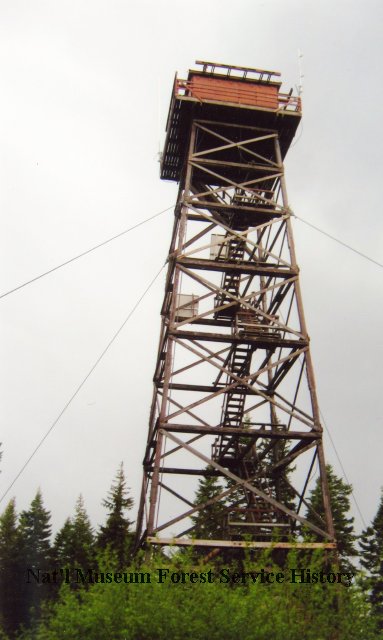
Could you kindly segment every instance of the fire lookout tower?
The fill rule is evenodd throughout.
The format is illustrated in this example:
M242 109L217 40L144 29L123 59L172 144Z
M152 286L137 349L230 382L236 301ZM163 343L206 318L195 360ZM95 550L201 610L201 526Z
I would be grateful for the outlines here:
M277 72L196 61L200 70L190 70L186 81L175 78L167 123L167 135L161 163L161 178L179 182L179 192L169 253L159 348L156 365L137 532L137 545L194 545L202 547L313 547L336 548L322 444L322 435L308 335L306 330L285 181L283 162L301 118L300 98L280 92L281 83ZM217 502L222 506L222 521L214 538L195 535L196 517ZM316 463L320 473L324 518L309 511L303 516L306 489ZM205 476L218 476L222 491L202 504L195 501L197 478ZM291 542L301 524L316 537L316 543Z

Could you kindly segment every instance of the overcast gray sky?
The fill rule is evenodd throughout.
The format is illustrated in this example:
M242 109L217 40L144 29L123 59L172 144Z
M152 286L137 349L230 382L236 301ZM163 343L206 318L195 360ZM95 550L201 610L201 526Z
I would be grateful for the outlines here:
M383 222L380 199L383 9L379 1L245 0L146 1L134 2L69 0L43 1L0 0L1 259L0 294L169 206L176 201L177 184L160 182L158 158L175 70L183 78L196 59L281 70L286 90L299 84L298 50L303 51L303 123L285 161L290 205L298 215L382 262ZM2 395L0 439L3 443L0 484L2 494L77 387L166 258L172 222L171 211L88 256L1 300L1 377ZM383 481L382 448L382 270L299 222L294 221L306 316L311 341L321 409L367 523L375 514ZM26 509L40 486L56 530L72 512L81 491L94 526L104 520L101 504L122 459L133 495L138 502L164 284L164 272L2 504L15 495L18 510ZM338 474L342 473L331 443L326 435L326 456ZM355 511L357 527L363 526Z

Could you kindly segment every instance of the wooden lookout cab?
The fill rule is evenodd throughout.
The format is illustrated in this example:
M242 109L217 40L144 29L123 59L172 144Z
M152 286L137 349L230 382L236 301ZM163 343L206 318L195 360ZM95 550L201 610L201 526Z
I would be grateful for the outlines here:
M187 81L175 76L166 129L167 135L161 165L161 179L179 181L190 134L190 124L193 119L232 122L234 128L236 123L246 124L275 130L279 135L282 157L286 154L300 121L301 115L301 99L292 95L292 90L288 93L281 93L280 72L242 67L202 61L196 61L196 65L202 65L202 70L189 70Z

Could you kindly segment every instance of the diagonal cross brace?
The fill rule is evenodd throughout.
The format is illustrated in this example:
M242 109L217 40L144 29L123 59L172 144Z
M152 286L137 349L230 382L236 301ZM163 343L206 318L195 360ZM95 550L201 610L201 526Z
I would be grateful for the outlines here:
M220 471L224 475L237 483L264 500L293 519L298 521L305 526L323 537L332 539L329 533L311 523L303 517L294 512L276 500L259 489L256 488L247 481L242 479L226 469L210 458L209 458L181 440L168 431L160 429L160 433L166 436L185 449L209 465Z

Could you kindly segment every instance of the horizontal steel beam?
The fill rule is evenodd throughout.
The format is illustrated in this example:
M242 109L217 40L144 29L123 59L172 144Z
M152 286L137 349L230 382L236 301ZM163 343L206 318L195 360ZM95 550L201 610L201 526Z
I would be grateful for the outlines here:
M160 467L159 469L161 474L189 475L210 477L211 476L223 476L224 474L216 470L203 468L203 469L178 468L178 467ZM145 467L147 472L154 470L153 464L152 466Z
M267 265L267 263L260 265L253 261L231 262L222 260L213 260L190 258L184 258L181 256L177 261L185 267L210 271L239 273L244 274L263 275L273 277L293 277L298 275L299 271L298 269L287 268L283 265L279 267L275 265Z
M229 212L237 212L254 214L255 218L259 212L271 218L279 218L286 215L286 211L279 203L275 203L278 208L272 209L259 206L253 204L252 206L244 204L232 203L224 203L211 200L198 199L198 193L185 199L186 207L189 204L193 206L214 211L218 209L221 213L226 211Z
M170 390L185 391L201 392L206 393L213 393L222 392L223 386L207 385L189 384L175 383L171 383L167 386ZM243 388L243 390L241 385L241 392L244 395L260 395L256 392L248 388ZM156 386L159 388L163 388L164 386L163 381ZM265 390L264 393L268 393ZM269 393L273 393L272 391Z
M308 341L300 339L285 339L269 337L245 334L235 335L227 333L226 334L207 332L188 331L180 329L176 330L171 328L169 331L169 335L174 336L178 338L190 340L200 340L236 344L251 344L257 347L268 349L275 347L288 348L295 348L300 349L308 346Z
M314 440L320 438L321 434L317 432L305 432L281 430L270 430L237 428L219 427L208 427L200 425L186 425L167 423L161 423L160 427L166 431L182 433L197 433L203 435L236 435L249 438L268 438L272 439L299 440Z

